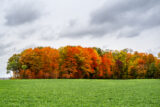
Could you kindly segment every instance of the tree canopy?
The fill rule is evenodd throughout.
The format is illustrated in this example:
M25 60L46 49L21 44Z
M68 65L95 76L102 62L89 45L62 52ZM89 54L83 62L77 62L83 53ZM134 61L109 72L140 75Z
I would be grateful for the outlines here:
M7 71L13 71L14 77L15 78L35 79L46 78L77 78L104 79L119 79L142 78L160 78L160 59L151 54L145 53L133 52L133 50L129 49L125 49L120 51L116 50L115 51L107 50L106 51L96 47L92 47L70 46L66 46L58 49L56 49L49 47L39 47L32 49L32 48L24 50L24 51L18 54L14 54L13 56L9 58L7 67Z

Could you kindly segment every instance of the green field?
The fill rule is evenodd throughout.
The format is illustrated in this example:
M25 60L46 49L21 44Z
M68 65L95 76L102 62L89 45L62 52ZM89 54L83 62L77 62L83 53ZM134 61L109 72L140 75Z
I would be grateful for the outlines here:
M151 79L133 80L94 80L88 79L90 80L81 79L75 80L77 79L63 79L57 80L55 79L51 80L47 80L43 79L41 80L0 80L0 107L133 107L160 107L160 80Z

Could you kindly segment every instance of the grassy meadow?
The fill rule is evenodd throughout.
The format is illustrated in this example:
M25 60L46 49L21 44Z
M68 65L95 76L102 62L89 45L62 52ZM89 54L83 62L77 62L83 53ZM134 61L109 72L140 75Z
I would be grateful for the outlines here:
M160 80L158 79L141 79L123 80L119 80L87 79L39 79L34 80L0 80L0 107L160 107Z

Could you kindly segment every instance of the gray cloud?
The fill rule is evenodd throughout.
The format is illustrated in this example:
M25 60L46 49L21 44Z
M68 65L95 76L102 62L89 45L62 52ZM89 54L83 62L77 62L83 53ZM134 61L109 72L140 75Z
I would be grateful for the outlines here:
M71 31L71 28L69 28L61 33L60 36L61 37L65 37L78 38L83 37L87 35L93 36L104 35L106 32L106 30L102 28L105 26L100 26L96 25L98 26L88 26L76 28L76 25L74 29L74 26Z
M119 23L122 22L126 22L130 23L134 25L134 24L138 24L136 23L134 23L138 20L142 21L142 23L146 20L141 20L141 16L147 15L147 11L148 13L149 11L157 6L159 6L160 1L154 0L147 0L149 1L143 0L122 0L124 1L119 1L109 7L105 5L101 8L92 13L91 18L92 16L91 23L94 24L111 23L119 21ZM126 20L123 19L128 19ZM136 16L137 15L139 16Z
M143 31L154 28L160 26L160 1L158 0L147 0L149 1L143 0L123 0L115 2L111 5L107 5L107 2L100 8L94 11L90 16L90 20L87 26L80 28L73 28L76 30L69 31L69 29L68 29L61 34L62 37L83 37L87 35L91 35L93 37L101 37L105 35L110 35L113 33L117 33L116 35L118 38L123 37L127 37L129 38L134 37L140 35Z
M3 44L1 42L0 47L0 57L7 54L9 51L8 49L15 43L11 43Z
M22 32L20 32L19 37L19 38L24 39L26 39L30 37L33 37L33 33L34 35L37 31L37 29L35 28L30 28L32 29L27 29Z
M34 5L34 2L29 2L31 3L25 2L21 2L23 3L15 2L17 3L13 4L7 12L5 17L6 21L6 25L11 26L20 25L25 23L29 23L34 21L40 17L41 16L41 12L38 7Z

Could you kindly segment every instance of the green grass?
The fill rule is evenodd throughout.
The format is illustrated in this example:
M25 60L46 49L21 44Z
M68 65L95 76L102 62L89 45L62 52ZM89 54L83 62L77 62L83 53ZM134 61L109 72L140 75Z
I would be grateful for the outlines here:
M151 79L133 80L89 80L81 79L77 80L75 79L47 80L44 79L40 80L0 80L0 107L160 107L160 80Z

